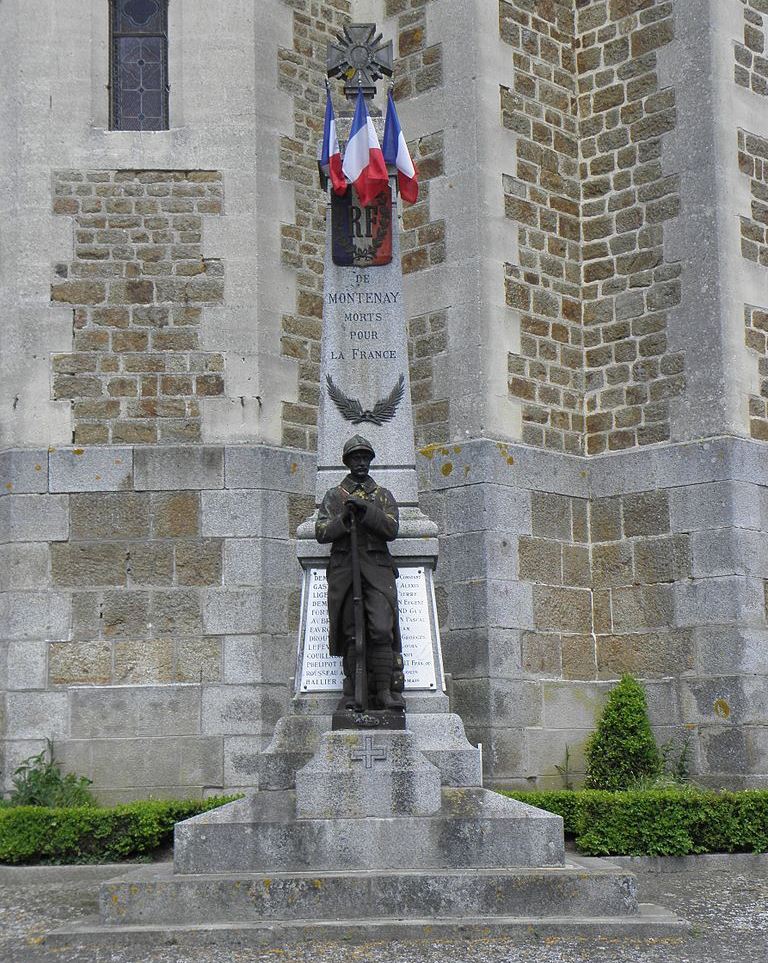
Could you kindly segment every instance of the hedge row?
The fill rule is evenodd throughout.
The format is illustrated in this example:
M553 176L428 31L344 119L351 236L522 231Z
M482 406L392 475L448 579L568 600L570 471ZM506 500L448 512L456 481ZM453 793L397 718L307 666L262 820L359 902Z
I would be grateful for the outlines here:
M32 806L14 806L0 809L0 863L19 864L99 863L145 858L172 840L174 823L220 806L239 797L228 796L197 800L142 801L109 808L92 807L52 808Z
M537 792L503 792L508 796L562 816L566 833L574 835L577 851L590 856L624 855L683 855L720 852L768 852L768 790L757 790L712 792L690 787L653 790L610 792L596 790Z

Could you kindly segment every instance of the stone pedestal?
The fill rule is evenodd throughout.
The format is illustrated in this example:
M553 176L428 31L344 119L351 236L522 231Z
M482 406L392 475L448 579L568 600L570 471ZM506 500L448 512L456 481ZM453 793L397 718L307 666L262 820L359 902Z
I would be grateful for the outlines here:
M431 815L439 811L441 804L440 774L437 768L429 763L417 749L413 732L386 731L374 732L343 730L323 733L313 759L296 773L296 818L342 818L420 816Z

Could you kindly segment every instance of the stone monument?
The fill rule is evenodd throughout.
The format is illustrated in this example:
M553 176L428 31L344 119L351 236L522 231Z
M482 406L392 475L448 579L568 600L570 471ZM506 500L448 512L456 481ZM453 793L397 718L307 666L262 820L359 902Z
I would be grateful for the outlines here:
M48 942L94 939L116 942L163 936L177 942L233 941L279 946L300 938L354 939L451 935L474 936L601 932L659 936L680 931L681 922L657 907L640 907L632 874L605 861L565 857L562 818L482 788L481 750L468 744L461 719L449 711L432 579L437 560L437 527L419 510L397 220L397 193L391 188L367 210L353 199L328 205L316 500L321 509L298 530L298 557L304 573L294 701L261 758L258 790L237 801L176 825L173 866L152 866L102 885L99 922L58 930ZM330 655L327 594L336 590L326 577L333 542L327 493L337 491L360 448L377 453L377 483L390 510L393 560L399 572L397 599L405 678L404 713L394 686L376 688L381 710L364 706L367 694L345 691L341 655ZM351 25L329 53L329 75L363 72L370 97L392 59L371 24ZM400 714L405 728L386 727L375 714ZM344 465L340 456L352 433L353 440ZM340 724L332 724L341 697ZM346 519L352 524L365 499Z

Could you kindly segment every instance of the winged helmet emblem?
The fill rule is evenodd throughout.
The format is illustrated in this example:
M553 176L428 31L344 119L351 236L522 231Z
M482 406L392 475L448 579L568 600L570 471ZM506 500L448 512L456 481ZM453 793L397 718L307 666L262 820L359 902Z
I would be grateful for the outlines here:
M375 403L372 409L363 409L361 402L357 399L349 398L335 383L329 373L326 377L328 395L336 406L343 418L356 425L364 422L368 422L380 426L393 419L404 394L405 381L404 374L400 375L398 381L388 395Z

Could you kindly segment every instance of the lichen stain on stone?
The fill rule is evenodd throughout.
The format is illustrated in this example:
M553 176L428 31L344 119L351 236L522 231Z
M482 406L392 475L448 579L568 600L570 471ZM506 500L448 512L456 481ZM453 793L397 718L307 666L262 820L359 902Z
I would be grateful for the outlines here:
M38 472L42 470L42 465L38 464L35 464L34 469L34 470Z
M271 878L265 878L263 881L263 886L266 892L269 893L271 888L272 882Z
M439 450L439 446L435 444L430 444L419 450L419 453L429 460L431 461L438 450Z
M465 478L470 473L471 469L470 465L465 465L464 468L464 472Z
M507 464L510 465L514 465L515 461L513 456L508 456L506 460Z
M94 477L96 481L100 481L102 477L101 475L97 474Z
M298 464L294 462L290 464L290 472L291 474L295 474L298 469Z
M441 472L444 476L448 476L452 473L453 469L453 464L450 462L446 462L441 468Z
M11 491L13 488L13 484L12 482L8 482L5 486L6 490Z
M73 454L79 456L83 455L84 453L84 449L80 448L75 448L77 449L73 449Z
M720 698L714 701L714 711L717 716L724 719L730 718L731 710L726 700Z
M462 450L461 446L454 446L453 450L454 454L460 454Z

